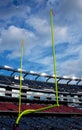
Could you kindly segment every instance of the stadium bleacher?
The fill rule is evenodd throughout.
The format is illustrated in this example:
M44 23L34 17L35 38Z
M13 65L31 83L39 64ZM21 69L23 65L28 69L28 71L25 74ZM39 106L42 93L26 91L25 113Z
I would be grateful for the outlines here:
M22 130L51 130L49 129L53 128L53 130L81 130L82 126L82 119L80 118L74 117L76 118L71 117L73 118L69 118L63 117L65 118L60 117L46 116L42 117L38 116L39 117L24 117L22 118L20 123L19 125L21 129ZM12 116L0 116L0 130L11 130L13 129L13 125L16 119L16 117Z
M22 117L22 118L19 125L21 129L22 130L42 130L40 129L47 130L53 129L60 130L73 130L71 129L80 130L82 129L82 117L81 119L82 113L82 90L81 79L79 78L75 78L73 79L71 78L57 77L58 83L58 97L60 106L45 110L41 112L37 113L33 115ZM36 110L36 109L51 105L56 103L56 95L55 86L54 82L49 82L49 78L50 79L54 78L54 76L48 75L50 76L37 73L31 73L26 71L22 71L23 75L22 80L22 93L21 97L22 101L21 107L21 111L32 109ZM1 113L0 120L0 130L11 130L13 129L13 125L15 122L18 115L18 103L19 99L20 79L20 70L11 68L9 67L2 67L1 65L0 69L1 71L5 70L9 72L11 72L10 73L6 75L4 74L0 74L0 115ZM30 75L35 76L35 80L33 79L29 79L25 76ZM40 77L43 76L45 80L43 81L37 79ZM72 80L75 81L75 84L71 82ZM67 82L62 82L60 81L64 80ZM17 73L17 77L16 75ZM36 116L37 114L37 118Z
M62 106L58 106L60 107L56 107L42 111L45 112L50 113L48 112L53 113L82 113L82 110L74 107ZM12 111L17 112L18 112L18 104L17 103L7 102L0 102L0 113L1 111L10 112L14 112ZM21 107L21 111L23 111L27 109L27 110L32 109L36 110L36 109L48 106L49 105L41 104L43 105L35 103L29 103L31 104L27 103L29 104L22 103Z

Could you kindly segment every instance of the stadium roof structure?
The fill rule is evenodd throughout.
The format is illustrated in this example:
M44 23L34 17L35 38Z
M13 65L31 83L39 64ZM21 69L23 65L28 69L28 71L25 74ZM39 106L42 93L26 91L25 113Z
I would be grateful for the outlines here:
M38 73L34 71L31 71L29 72L23 69L21 70L20 68L16 69L13 68L13 67L5 65L6 66L0 66L0 70L5 70L11 72L10 75L11 76L12 76L16 73L18 73L20 76L20 72L22 72L23 76L24 79L27 75L35 76L35 80L36 80L40 77L42 77L46 78L46 82L51 79L54 79L55 77L55 75L49 75L43 72L44 73ZM73 77L66 76L60 77L62 76L56 76L57 80L57 82L63 81L61 80L68 81L66 83L68 84L72 81L76 81L76 85L78 85L82 80L82 78L78 78L73 76Z

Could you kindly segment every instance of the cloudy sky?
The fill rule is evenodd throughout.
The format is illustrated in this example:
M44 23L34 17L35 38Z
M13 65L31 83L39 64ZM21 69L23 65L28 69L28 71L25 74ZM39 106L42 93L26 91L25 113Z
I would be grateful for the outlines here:
M55 35L55 47L56 51L57 67L57 75L62 76L66 75L67 76L73 76L82 77L82 0L0 0L0 65L2 66L6 65L11 66L15 68L19 68L20 66L20 51L22 39L24 39L24 44L23 65L23 69L25 69L28 71L32 70L38 72L44 72L48 74L53 74L53 68L52 47L51 37L50 18L50 7L51 9L52 7L54 16L53 16Z

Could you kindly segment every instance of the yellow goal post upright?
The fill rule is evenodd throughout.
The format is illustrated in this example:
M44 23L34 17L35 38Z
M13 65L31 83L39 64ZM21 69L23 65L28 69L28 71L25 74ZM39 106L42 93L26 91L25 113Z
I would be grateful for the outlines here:
M59 105L59 101L58 92L58 87L57 78L57 74L56 70L57 72L56 65L56 55L55 42L54 30L53 17L53 13L51 8L50 10L50 21L51 29L52 43L52 53L53 57L54 69L54 78L55 84L54 89L56 92L56 102L58 107Z
M19 98L19 108L18 111L20 116L21 108L21 101L22 89L22 68L23 64L22 66L23 61L23 57L24 45L24 39L22 39L22 41L20 53L20 85Z

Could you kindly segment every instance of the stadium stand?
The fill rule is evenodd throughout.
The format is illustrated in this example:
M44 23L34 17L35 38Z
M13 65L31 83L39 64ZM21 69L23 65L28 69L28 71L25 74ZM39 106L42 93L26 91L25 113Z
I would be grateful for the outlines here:
M60 107L56 107L46 110L42 111L48 113L54 113L52 114L57 113L70 113L68 112L73 113L82 113L82 110L74 107L62 106L58 106ZM3 111L12 112L10 111L14 112L18 112L18 105L16 103L8 102L0 102L0 112ZM26 104L22 103L21 108L22 112L23 111L27 109L35 109L35 110L39 108L41 108L47 106L49 105L43 105L45 104L40 105L42 104L35 104L37 103L32 104L34 103Z
M23 117L21 120L20 124L19 125L21 129L22 130L50 130L52 128L55 130L81 130L82 126L82 122L81 118L77 117L79 118L75 117L75 118L73 117L69 118L65 117L63 118L59 117L47 116L42 117L40 116L37 117L33 116L34 117L30 117L26 118L28 117ZM0 130L3 130L4 127L4 130L12 130L14 122L15 122L16 118L17 117L11 116L0 116Z
M60 106L45 110L41 112L34 113L34 114L22 117L22 118L19 125L21 129L22 130L48 130L52 129L61 130L70 130L74 129L77 130L81 130L82 128L82 117L81 119L82 113L82 88L81 79L79 78L57 77L59 93L58 91L58 97ZM53 82L49 82L50 79L54 79L54 76L36 73L34 72L29 72L22 70L23 75L22 80L22 98L21 111L32 109L36 110L36 109L51 105L56 103L56 98L55 85ZM18 115L18 104L19 98L20 78L20 70L9 67L0 66L0 70L1 72L6 71L6 75L1 73L0 76L0 130L11 130L13 129L13 125L15 122ZM29 79L26 77L30 77L26 75L30 75L35 77L35 79ZM43 77L44 79L44 81L39 80L39 77ZM75 83L72 84L73 80Z

